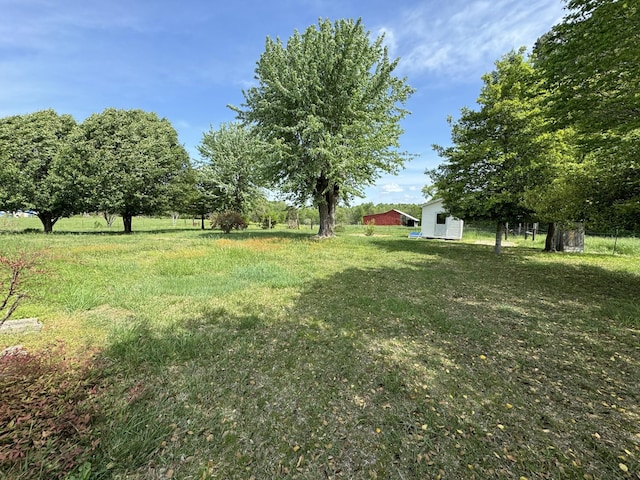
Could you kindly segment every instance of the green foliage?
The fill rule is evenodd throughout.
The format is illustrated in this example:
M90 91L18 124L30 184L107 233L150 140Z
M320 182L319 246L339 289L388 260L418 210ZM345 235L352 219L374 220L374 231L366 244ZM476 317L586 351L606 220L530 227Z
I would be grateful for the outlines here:
M638 80L640 76L640 63L638 59L638 46L640 42L640 7L636 1L620 0L568 0L567 5L568 12L563 21L538 40L535 50L537 68L541 70L547 82L547 86L551 93L551 106L556 122L561 125L575 127L581 132L598 135L611 129L621 134L640 128L640 117L638 113Z
M267 214L260 219L260 224L262 229L274 229L277 224L277 217L278 216L274 215Z
M364 232L365 236L373 236L375 232L375 220L371 218L366 224L364 228Z
M362 195L363 187L374 182L381 172L395 172L408 156L397 150L402 130L398 122L409 113L398 105L404 104L413 91L404 80L393 76L398 60L390 61L382 36L372 41L360 21L342 20L333 23L325 19L301 33L295 32L285 45L281 40L267 39L265 52L261 56L255 73L259 85L244 92L245 104L236 110L240 119L255 126L257 132L272 148L264 163L265 178L282 191L288 193L295 203L304 205L310 198L320 211L320 237L333 235L335 210L339 200L347 201L355 195Z
M243 230L247 228L246 218L239 212L228 211L216 214L211 216L211 228L220 228L225 234L229 234L233 230Z
M212 129L204 134L198 150L205 164L199 171L203 176L203 196L209 195L214 210L221 211L229 210L247 214L256 203L264 194L260 186L260 170L265 154L266 148L248 128L236 123L221 124L217 131Z
M184 147L178 143L177 133L168 120L160 118L154 113L137 110L120 110L109 108L98 114L93 114L84 121L80 130L73 138L73 147L70 153L71 160L65 165L67 178L76 178L84 190L85 210L116 213L122 216L126 233L131 232L131 218L136 215L150 215L170 211L170 201L176 198L175 186L185 187L185 177L190 173L190 161Z
M3 426L0 436L0 471L10 479L42 479L61 478L84 460L89 458L99 444L98 436L92 430L92 421L98 413L95 385L91 372L92 352L84 352L84 360L69 356L63 344L59 343L40 353L29 353L23 349L16 348L0 357L0 389L2 396L0 407L0 422Z
M579 177L569 178L568 185L578 205L584 205L582 220L598 229L615 226L640 230L640 177L637 159L639 155L640 119L638 104L638 84L640 77L640 64L637 53L640 42L640 7L637 2L622 0L571 0L566 3L568 12L564 20L539 39L535 48L535 65L545 80L549 95L547 105L555 127L570 127L575 130L584 162L577 173ZM580 182L579 189L570 184Z
M203 218L207 217L213 212L219 210L220 200L220 192L208 165L200 165L192 170L194 182L191 189L188 190L184 204L184 211L193 215Z
M564 144L559 136L547 133L547 118L541 105L544 92L540 90L539 81L529 60L525 59L523 48L518 52L511 52L496 62L496 70L483 76L484 83L478 102L481 110L475 111L464 108L458 121L449 120L452 131L452 147L433 146L446 161L436 169L428 171L438 195L443 198L445 206L453 216L469 220L491 220L497 222L498 228L506 222L517 222L532 218L536 214L524 200L525 192L545 185L554 173L551 158L557 161L553 149L560 151ZM496 252L500 249L500 233L496 233Z
M74 194L73 183L66 182L58 174L58 170L66 161L65 152L76 123L70 115L59 115L51 109L30 114L8 117L0 119L0 210L35 210L43 225L45 232L50 232L58 219L79 211L80 207Z
M90 462L85 462L74 470L74 471L65 476L63 480L91 480L93 477L92 470Z

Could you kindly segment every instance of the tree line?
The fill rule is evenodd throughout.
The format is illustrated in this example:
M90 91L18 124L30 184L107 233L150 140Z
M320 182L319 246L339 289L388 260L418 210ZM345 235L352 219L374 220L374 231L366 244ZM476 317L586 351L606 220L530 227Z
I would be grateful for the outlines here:
M442 197L450 214L470 220L490 220L496 223L496 251L500 252L500 238L507 222L515 223L537 221L549 224L546 249L553 250L556 226L581 221L592 229L620 228L640 232L640 171L638 167L640 131L640 102L637 95L640 82L640 62L637 47L640 43L640 9L637 2L618 0L572 0L567 2L568 12L563 21L539 38L530 56L522 49L508 53L495 63L495 69L482 77L483 84L478 100L478 109L463 108L458 119L450 118L451 146L434 145L434 149L444 160L440 166L426 172L432 182L424 191Z
M189 155L178 141L177 133L168 120L159 118L156 114L137 110L120 110L109 108L100 113L91 115L80 125L69 115L47 110L0 119L0 209L12 211L21 210L34 210L41 221L45 232L51 232L58 219L77 213L96 212L121 215L125 232L131 232L133 216L144 214L153 214L167 209L180 198L182 187L188 183L190 175Z
M319 210L306 206L293 207L284 201L268 200L267 181L261 181L262 144L250 129L238 123L228 123L204 133L198 148L200 161L191 160L185 150L178 142L177 133L168 120L159 118L156 114L137 110L118 110L110 108L78 124L71 116L48 110L0 119L0 211L33 210L41 221L45 232L51 232L58 219L71 215L88 212L98 212L104 216L109 226L116 215L122 216L124 232L132 232L132 218L137 215L180 214L200 217L202 229L213 212L238 212L247 220L273 226L290 222L294 217L298 225L318 226L320 222ZM363 215L397 208L419 217L418 205L365 203L357 206L337 206L335 217L337 222L343 224L361 224Z

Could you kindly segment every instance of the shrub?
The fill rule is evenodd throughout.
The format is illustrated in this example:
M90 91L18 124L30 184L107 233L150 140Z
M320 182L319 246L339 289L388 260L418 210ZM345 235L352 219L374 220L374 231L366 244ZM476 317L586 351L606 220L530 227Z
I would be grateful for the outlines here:
M22 289L22 277L25 272L33 270L35 265L37 256L27 254L23 252L20 252L12 257L0 254L0 269L8 271L8 280L0 279L0 326L9 319L23 299L27 297L27 293Z
M372 236L374 235L375 225L375 220L371 218L366 224L364 228L364 234L367 236Z
M31 478L62 478L91 455L99 443L92 434L91 421L98 411L96 399L97 388L91 380L91 355L86 356L89 360L82 361L76 358L67 358L63 342L60 342L43 353L33 354L19 347L8 349L0 355L0 390L3 394L0 404L0 471L12 479Z
M240 212L228 211L211 216L211 228L219 228L226 234L230 233L233 229L238 230L242 230L247 228L247 224L246 220Z

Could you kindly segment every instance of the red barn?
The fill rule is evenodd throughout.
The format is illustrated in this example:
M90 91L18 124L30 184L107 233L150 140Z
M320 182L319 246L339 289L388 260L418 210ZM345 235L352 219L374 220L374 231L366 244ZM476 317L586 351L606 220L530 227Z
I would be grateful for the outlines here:
M374 220L375 225L384 226L402 226L415 227L419 225L419 219L398 210L395 209L382 213L367 215L363 216L363 224L365 225Z

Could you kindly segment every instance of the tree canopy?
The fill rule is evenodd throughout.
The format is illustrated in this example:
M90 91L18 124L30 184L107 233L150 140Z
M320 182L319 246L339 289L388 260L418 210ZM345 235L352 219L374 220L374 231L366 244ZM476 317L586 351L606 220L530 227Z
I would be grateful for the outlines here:
M249 129L237 123L229 123L220 125L218 130L211 129L203 134L198 150L204 163L199 170L201 177L201 186L208 185L209 192L203 192L202 200L208 197L213 210L220 211L232 211L247 214L251 206L255 204L258 198L264 196L260 183L262 163L265 157L265 147Z
M557 128L570 127L576 130L584 161L573 182L580 182L580 203L584 205L585 219L598 228L615 225L631 229L640 228L640 167L638 163L640 130L640 58L638 47L640 42L640 8L638 2L623 0L569 0L567 4L568 13L564 20L539 39L534 50L536 68L545 80L549 94L549 114Z
M71 133L77 125L71 115L58 115L54 110L42 110L34 113L7 117L0 119L0 209L11 210L34 210L42 223L45 232L50 233L58 219L76 212L78 207L69 191L72 186L64 182L57 172L59 165L65 161L64 155Z
M177 133L168 120L159 118L155 113L138 110L121 110L110 108L98 114L93 114L84 121L74 141L72 160L68 163L67 175L77 178L84 189L85 210L116 213L122 216L125 232L131 233L131 220L134 215L164 213L171 208L170 201L176 197L174 190L175 184L184 185L183 177L190 169L190 160L183 146L178 143Z
M551 106L556 122L562 126L571 125L588 134L599 134L612 130L623 133L640 128L640 103L639 99L640 77L640 61L638 51L640 43L640 7L637 2L625 0L571 0L567 2L568 15L538 41L535 48L536 68L540 69L547 81L547 88L551 94Z
M265 162L265 171L273 184L299 204L303 204L310 198L318 208L320 216L319 237L332 236L337 202L362 194L363 187L374 182L382 172L395 172L408 156L399 151L400 120L409 113L403 106L413 91L406 81L393 75L399 61L390 59L382 37L372 40L360 21L340 20L334 23L324 20L300 33L296 31L285 44L279 39L267 38L265 51L259 59L255 74L259 85L243 92L246 102L240 107L233 107L241 120L254 126L258 134L273 147Z
M528 220L534 213L524 202L524 192L547 180L549 166L547 158L554 140L545 134L545 118L540 105L540 97L532 64L521 51L511 52L496 62L496 70L483 76L484 83L478 101L480 109L476 111L466 108L462 109L460 118L454 122L450 117L453 145L449 147L434 145L434 149L446 160L437 168L427 172L433 181L439 197L443 198L445 206L453 216L471 220L489 220L497 222L496 252L500 253L500 238L505 222Z

